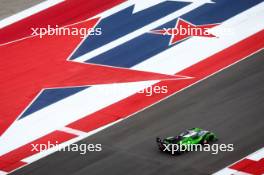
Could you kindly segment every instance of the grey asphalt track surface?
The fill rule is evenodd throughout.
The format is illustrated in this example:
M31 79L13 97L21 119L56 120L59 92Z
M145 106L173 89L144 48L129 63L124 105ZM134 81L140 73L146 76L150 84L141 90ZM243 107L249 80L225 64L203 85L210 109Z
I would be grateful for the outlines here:
M64 175L68 174L75 175L153 175L196 175L211 174L255 151L263 147L264 131L263 133L264 125L263 119L264 111L264 52L262 51L247 59L167 99L117 124L81 141L77 144L101 143L103 150L100 152L90 152L81 156L79 152L58 152L25 167L13 173L13 175ZM218 136L220 140L216 143L234 144L234 152L221 152L215 155L209 152L191 152L178 156L172 156L159 152L156 146L155 141L156 136L166 136L175 135L183 130L194 127L199 127L214 131Z
M5 18L16 13L17 13L30 7L40 3L41 2L45 0L0 0L0 20Z

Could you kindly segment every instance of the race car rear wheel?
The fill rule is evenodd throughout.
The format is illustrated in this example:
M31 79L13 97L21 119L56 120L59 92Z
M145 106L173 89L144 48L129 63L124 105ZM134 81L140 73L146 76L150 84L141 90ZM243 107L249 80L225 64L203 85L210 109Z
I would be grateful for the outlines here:
M214 140L214 136L212 135L208 135L204 138L203 143L203 144L207 144L212 141Z

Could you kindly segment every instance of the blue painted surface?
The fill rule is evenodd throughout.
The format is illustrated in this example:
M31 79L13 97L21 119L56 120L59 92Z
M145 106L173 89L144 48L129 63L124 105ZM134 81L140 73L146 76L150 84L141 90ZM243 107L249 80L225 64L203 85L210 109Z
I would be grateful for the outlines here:
M72 56L71 59L76 58L88 52L104 45L116 39L132 32L144 26L165 16L169 14L182 8L191 3L175 2L167 2L161 3L148 9L132 14L134 6L131 6L104 19L99 23L97 27L102 29L102 35L92 35L87 39L83 43L76 51Z
M169 42L170 36L158 35L147 33L138 37L110 50L95 57L85 62L91 63L107 65L120 67L124 67L128 68L136 65L169 48L168 44ZM197 25L215 23L220 23L249 8L262 1L258 0L252 1L219 0L214 4L207 4L188 13L180 17L186 20ZM177 19L175 19L155 29L169 28L174 27Z
M71 88L53 89L48 89L43 91L40 95L28 109L23 113L19 119L21 119L32 113L37 111L43 108L60 100L70 96L78 92L87 88L89 87L78 87L76 88Z

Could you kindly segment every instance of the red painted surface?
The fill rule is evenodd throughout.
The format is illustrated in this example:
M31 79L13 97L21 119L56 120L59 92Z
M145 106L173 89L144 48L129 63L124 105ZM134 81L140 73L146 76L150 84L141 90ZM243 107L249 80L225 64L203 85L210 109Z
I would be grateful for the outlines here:
M53 144L57 144L62 143L75 137L77 137L75 135L67 133L60 131L55 131L51 133L34 141L12 151L2 156L0 156L0 170L5 172L9 172L14 170L26 164L27 163L20 161L23 159L30 156L35 154L39 152L40 151L32 150L33 148L34 147L30 144L35 144L33 145L39 144L43 144L47 145L49 143Z
M1 99L0 104L0 135L2 134L31 102L43 88L79 86L84 86L98 84L129 82L150 80L171 79L177 78L177 76L171 75L166 75L155 73L139 71L121 68L116 68L96 65L79 63L66 60L71 53L82 40L79 36L49 36L45 35L43 38L35 37L0 47L1 59L1 65L0 73L1 77L0 82L0 95ZM94 26L99 19L94 19L71 27L80 28L90 28Z
M262 175L264 172L264 158L263 158L258 161L256 161L245 158L245 159L242 160L229 167L231 169L233 169L241 172L248 173L254 175Z
M4 28L0 30L0 44L1 44L22 38L31 35L32 32L31 27L37 28L44 27L46 28L49 24L54 27L57 25L61 27L65 25L74 23L83 20L88 19L125 1L126 0L89 0L89 4L86 0L66 0L66 1L58 4L38 13L31 16L15 23Z

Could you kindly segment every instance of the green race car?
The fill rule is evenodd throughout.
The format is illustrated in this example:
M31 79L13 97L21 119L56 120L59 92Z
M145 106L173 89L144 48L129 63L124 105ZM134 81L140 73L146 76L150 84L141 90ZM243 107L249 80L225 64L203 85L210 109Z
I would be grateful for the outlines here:
M210 143L208 142L216 141L217 139L216 135L212 132L204 130L200 128L191 128L193 129L189 129L181 133L180 135L172 137L169 137L162 139L159 137L156 138L156 141L158 145L158 147L161 151L175 153L180 154L185 149L178 149L180 148L195 145L202 145Z

